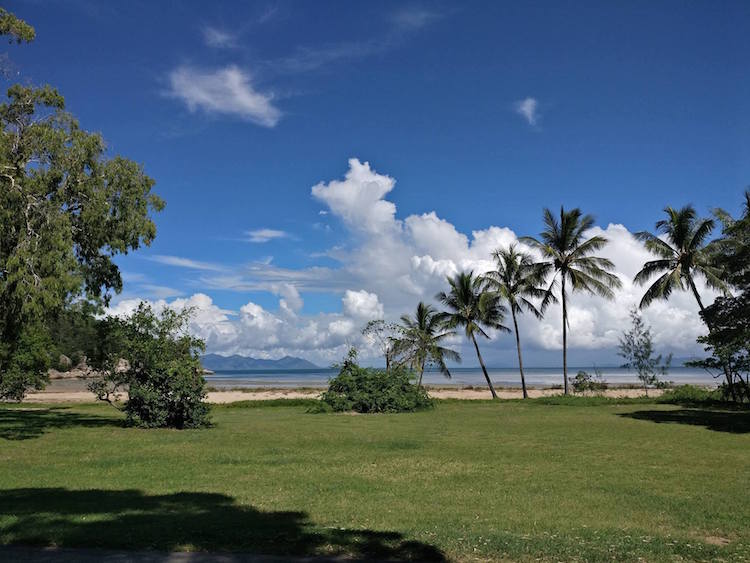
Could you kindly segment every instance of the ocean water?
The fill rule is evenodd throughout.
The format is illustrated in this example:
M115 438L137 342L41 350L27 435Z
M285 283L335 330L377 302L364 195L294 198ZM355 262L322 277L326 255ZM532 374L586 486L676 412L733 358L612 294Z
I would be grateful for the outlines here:
M205 376L209 386L218 388L297 387L326 387L329 380L337 374L337 370L332 368L289 370L224 370ZM479 386L486 385L481 369L477 368L457 368L451 370L450 380L437 371L425 371L423 382L428 385ZM717 385L720 381L704 370L700 369L679 367L671 369L662 379L678 384ZM525 368L526 384L531 387L549 387L555 385L563 385L562 368ZM499 388L520 387L520 376L517 368L487 368L494 385ZM618 367L599 367L602 376L610 385L638 384L639 382L634 372ZM568 368L569 379L573 378L580 369L593 374L595 367L577 367Z

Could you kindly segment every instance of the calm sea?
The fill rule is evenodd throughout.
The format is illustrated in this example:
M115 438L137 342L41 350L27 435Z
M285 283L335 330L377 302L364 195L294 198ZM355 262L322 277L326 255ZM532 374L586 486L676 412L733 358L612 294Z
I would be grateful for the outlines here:
M337 374L337 370L329 367L319 369L289 370L224 370L205 376L209 385L218 388L241 387L325 387L330 379ZM458 386L485 385L484 377L480 368L457 368L451 370L452 377L448 379L438 372L430 371L425 372L423 382L429 385L453 385ZM680 367L671 369L663 379L679 384L716 385L719 381L702 369ZM533 387L546 387L562 384L562 368L525 368L526 384ZM489 375L496 387L520 387L520 382L518 368L488 368ZM623 368L613 367L599 367L603 377L611 385L638 383L636 374ZM580 369L594 374L594 367L569 367L569 377L573 378Z

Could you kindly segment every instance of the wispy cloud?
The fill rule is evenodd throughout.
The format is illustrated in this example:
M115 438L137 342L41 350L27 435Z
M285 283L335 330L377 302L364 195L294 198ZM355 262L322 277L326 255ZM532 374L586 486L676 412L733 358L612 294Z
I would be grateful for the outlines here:
M289 56L269 63L275 70L283 72L304 72L313 71L332 64L360 59L384 53L400 46L408 37L412 33L431 24L442 17L439 13L417 7L406 7L387 15L387 26L385 31L380 34L371 37L339 42L333 42L318 46L300 46Z
M246 232L248 242L257 243L265 243L273 239L288 238L289 234L285 231L273 229L264 228Z
M528 97L519 101L514 104L514 109L517 114L521 116L533 127L537 125L539 117L538 108L538 101L532 97Z
M139 288L142 288L149 297L157 299L164 299L182 296L185 294L180 290L166 286L151 284L140 284Z
M211 26L206 26L202 29L202 33L205 44L210 47L217 48L233 48L237 46L237 38L233 33Z
M399 10L392 15L392 22L398 27L404 29L420 29L439 19L441 15L435 12L419 7L412 6L403 8Z
M143 257L151 261L166 265L204 271L224 271L223 267L219 265L207 262L198 261L183 257L168 255L154 255L152 256Z
M212 70L203 70L188 66L180 66L169 73L170 88L167 95L183 101L191 112L202 110L210 114L222 114L237 117L267 127L274 127L282 116L281 111L272 104L272 95L259 92L252 85L250 75L236 66L232 65L223 68Z

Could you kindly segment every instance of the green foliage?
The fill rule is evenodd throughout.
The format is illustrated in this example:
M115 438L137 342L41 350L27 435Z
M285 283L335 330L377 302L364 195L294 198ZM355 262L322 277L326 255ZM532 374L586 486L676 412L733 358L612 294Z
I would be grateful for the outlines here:
M146 304L141 303L137 310L128 319L110 318L101 325L106 340L95 362L105 375L90 384L89 389L96 394L98 399L112 403L121 391L127 388L128 399L124 406L127 422L132 425L149 428L164 427L179 428L197 428L208 424L209 405L204 401L206 394L199 355L206 349L202 341L189 335L187 331L190 311L175 312L166 308L159 316ZM126 366L121 365L121 359L125 360Z
M729 399L750 402L750 190L745 195L745 208L742 216L736 220L724 212L717 212L724 225L723 236L711 245L712 259L722 269L724 278L737 291L735 295L727 295L719 297L701 313L709 329L709 334L697 339L704 344L711 357L690 364L713 371L724 370L726 381L722 388Z
M411 368L419 373L418 385L421 385L423 373L426 366L436 366L446 377L451 378L450 372L445 362L446 358L459 363L461 359L458 353L441 345L442 341L454 335L454 331L444 329L441 315L431 306L419 301L414 318L407 315L402 315L399 331L400 336L392 338L394 356L398 358L399 362Z
M600 371L596 368L595 372L595 376L593 376L587 372L582 370L578 372L576 376L572 381L573 393L582 393L589 392L600 393L608 389L608 383L604 380Z
M656 275L660 275L649 287L642 297L640 308L646 307L655 300L667 300L674 290L691 290L702 310L703 306L695 285L695 276L701 276L709 287L723 291L727 291L727 285L722 279L721 269L717 268L711 255L706 248L706 241L714 227L714 221L710 219L700 219L692 206L686 206L678 210L668 206L663 210L668 217L656 223L656 230L661 237L645 231L636 233L636 237L643 242L646 249L658 258L645 263L633 280L640 285L644 285Z
M669 354L663 361L661 355L654 355L653 340L650 327L645 324L637 308L633 308L630 312L632 327L629 331L625 331L620 339L619 350L618 354L627 361L622 367L636 370L637 376L647 393L649 386L659 386L660 382L659 376L667 373L673 356Z
M45 328L37 324L26 324L22 328L14 341L0 343L0 396L0 400L10 400L21 401L29 387L38 390L43 389L48 381L48 376L47 372L50 366L50 356L49 351L51 343Z
M0 105L0 341L4 343L0 361L0 388L14 387L17 396L19 382L26 381L29 387L37 387L45 381L45 362L14 359L16 355L28 358L41 355L36 345L49 336L43 334L68 304L83 296L95 303L107 303L112 291L121 291L122 281L114 257L151 243L156 234L149 212L160 210L165 204L150 191L154 183L137 164L121 157L105 158L105 143L100 135L83 131L73 117L64 110L64 98L52 87L34 88L14 84L8 91L8 101ZM14 372L21 364L31 371L20 377Z
M32 42L35 38L35 31L33 27L23 20L17 17L13 14L0 7L0 36L8 36L10 42L22 43L23 42Z
M403 366L396 366L389 370L383 370L360 367L356 362L356 353L352 350L341 366L339 374L330 381L328 389L321 395L321 403L312 409L316 412L327 412L389 413L410 412L432 407L433 403L423 388L412 382L412 373Z
M711 390L704 387L686 384L677 386L664 392L657 400L659 403L678 404L711 404L719 402L723 399L721 390L715 389Z

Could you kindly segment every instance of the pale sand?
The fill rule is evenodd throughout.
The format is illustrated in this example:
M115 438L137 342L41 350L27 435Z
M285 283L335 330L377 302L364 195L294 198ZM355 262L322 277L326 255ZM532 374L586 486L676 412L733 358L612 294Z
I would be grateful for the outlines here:
M283 399L312 399L318 397L322 390L305 389L289 389L254 390L242 391L232 390L208 392L207 402L217 404L223 404L244 401ZM58 391L53 388L48 391L27 394L23 402L37 403L95 402L95 396L87 391L79 390ZM468 389L458 388L454 389L444 388L428 389L429 395L434 398L443 399L481 400L492 398L489 390L478 389L474 388ZM644 392L640 389L612 389L604 392L603 396L615 398L632 398L644 396ZM530 389L528 395L532 398L559 395L563 392L558 389ZM498 389L498 396L503 399L522 399L522 391L518 389ZM655 397L661 395L663 390L649 390L649 397Z

